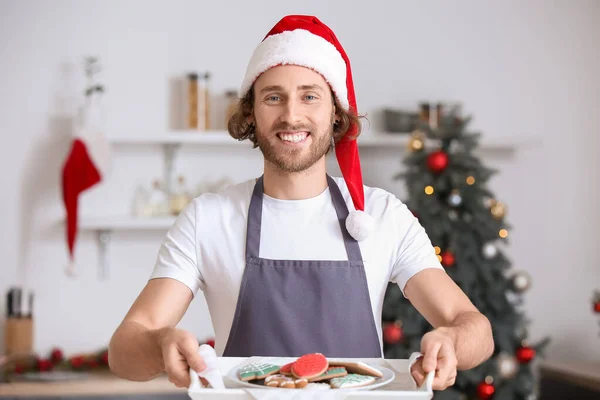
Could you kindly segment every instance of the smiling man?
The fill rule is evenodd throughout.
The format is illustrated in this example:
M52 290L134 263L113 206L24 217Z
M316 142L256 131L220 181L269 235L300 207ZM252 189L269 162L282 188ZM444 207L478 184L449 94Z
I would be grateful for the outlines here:
M436 370L434 388L443 389L453 384L458 370L472 368L490 357L494 347L489 323L441 267L426 232L404 204L388 191L363 185L356 140L360 129L349 59L332 31L315 17L292 15L280 20L254 51L241 87L242 96L237 113L230 118L229 131L235 139L252 141L265 157L261 176L197 198L179 217L160 248L153 275L110 341L110 366L116 374L128 379L147 380L166 370L170 380L180 387L189 385L188 368L200 371L206 366L198 355L198 340L189 332L175 328L195 295L201 290L207 301L216 337L215 345L217 354L230 357L269 356L296 356L319 351L329 357L382 358L381 309L388 282L398 283L404 294L435 328L422 338L421 349L423 355L412 374L420 383L426 372ZM334 150L343 177L332 177L326 171L326 155Z

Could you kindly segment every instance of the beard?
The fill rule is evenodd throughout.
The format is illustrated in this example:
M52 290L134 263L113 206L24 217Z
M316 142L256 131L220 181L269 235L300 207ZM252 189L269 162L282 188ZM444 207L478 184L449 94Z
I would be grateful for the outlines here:
M274 134L263 135L257 126L256 137L257 143L265 159L283 172L290 173L295 173L307 170L320 160L330 149L333 132L333 117L332 115L331 122L323 132L316 131L316 127L302 124L293 126L286 123L279 123L273 126L271 132L282 131L306 131L310 133L311 142L308 148L286 148L280 143L281 139Z

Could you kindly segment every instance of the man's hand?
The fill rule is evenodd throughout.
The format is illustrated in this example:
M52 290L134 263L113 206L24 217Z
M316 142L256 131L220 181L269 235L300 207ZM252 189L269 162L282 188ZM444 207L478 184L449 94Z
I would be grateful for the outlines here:
M196 372L200 372L204 370L206 366L202 357L198 354L199 344L198 340L190 333L186 331L174 328L163 328L158 331L158 343L161 349L165 370L168 376L168 380L178 387L188 388L190 384L190 379L189 372L190 368Z
M447 328L439 328L425 334L421 341L421 352L424 356L417 360L413 366L411 373L419 387L422 385L427 374L431 371L436 371L433 386L433 390L443 390L450 386L454 385L457 374L457 360L452 332Z

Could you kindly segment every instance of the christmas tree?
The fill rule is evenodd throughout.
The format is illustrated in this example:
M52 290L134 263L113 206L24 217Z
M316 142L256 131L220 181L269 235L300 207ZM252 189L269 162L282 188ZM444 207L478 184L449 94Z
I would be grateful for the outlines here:
M467 295L475 305L491 321L495 343L495 354L484 363L468 371L459 371L455 385L443 391L436 391L434 399L492 399L497 400L532 399L535 387L532 363L536 357L542 355L547 339L535 344L528 342L527 326L529 322L519 308L523 294L531 284L531 277L524 271L511 271L511 263L502 251L502 246L508 244L508 233L512 230L506 220L506 206L494 196L487 186L489 180L498 171L486 167L474 153L479 143L480 134L466 130L472 117L463 118L457 108L440 112L433 118L426 116L411 137L408 146L409 153L404 159L405 170L395 177L405 182L408 196L405 203L422 224L430 238L440 261L449 275ZM384 351L386 358L408 358L412 352L419 351L422 336L433 328L401 293L397 285L391 283L387 290L383 307Z

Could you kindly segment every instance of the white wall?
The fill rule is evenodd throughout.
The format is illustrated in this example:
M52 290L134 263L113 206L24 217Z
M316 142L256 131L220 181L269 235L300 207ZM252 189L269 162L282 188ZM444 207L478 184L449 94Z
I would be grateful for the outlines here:
M109 134L142 135L159 132L170 126L170 82L190 70L211 70L215 94L239 84L252 49L280 17L291 12L315 14L333 28L351 57L360 109L369 113L372 131L380 128L378 111L387 106L414 107L419 100L460 100L476 118L474 126L488 136L533 135L542 138L542 145L517 152L514 156L486 154L488 165L501 168L491 187L509 206L508 219L514 226L508 251L516 269L524 269L533 276L533 286L526 296L525 311L532 320L532 340L550 334L553 339L548 358L600 359L598 324L590 309L591 292L600 285L597 243L599 165L600 54L597 45L600 34L600 2L500 1L303 2L256 1L202 2L86 1L0 1L0 131L5 144L0 147L0 228L1 240L0 293L23 278L37 290L36 348L42 352L57 344L68 352L87 351L104 345L149 275L164 232L118 232L112 237L110 281L97 281L95 241L90 233L80 235L77 250L80 274L75 280L65 277L66 254L63 227L58 223L64 214L60 196L60 168L68 147L69 126L83 87L81 60L87 54L99 55L103 61ZM161 176L162 160L157 148L116 148L111 180L82 196L81 215L128 213L135 182ZM190 148L183 151L176 168L194 182L227 174L239 181L258 174L261 166L258 152L234 168L221 149L213 152ZM403 197L403 185L390 179L400 168L401 154L392 149L381 153L363 152L366 184L381 186ZM196 300L181 324L203 338L212 333L203 299ZM372 171L379 164L383 173Z

